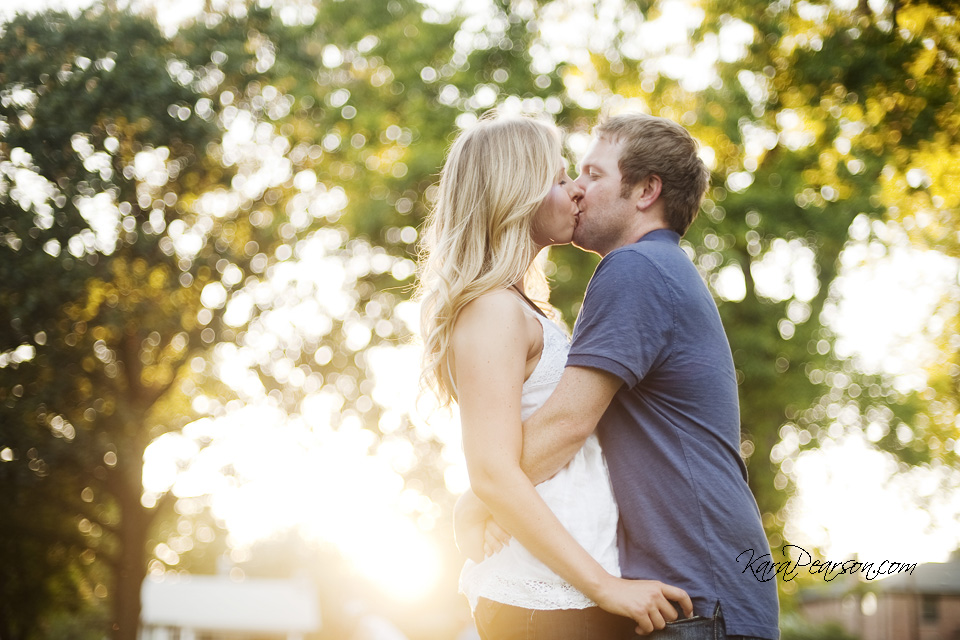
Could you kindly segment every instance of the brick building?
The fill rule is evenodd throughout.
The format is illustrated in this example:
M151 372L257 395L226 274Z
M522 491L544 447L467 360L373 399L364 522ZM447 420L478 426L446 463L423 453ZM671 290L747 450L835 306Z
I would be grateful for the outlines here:
M820 588L806 589L801 592L801 611L806 619L816 623L837 622L846 630L864 640L960 640L960 557L945 563L918 564L912 574L901 574L870 582L854 580L832 582Z

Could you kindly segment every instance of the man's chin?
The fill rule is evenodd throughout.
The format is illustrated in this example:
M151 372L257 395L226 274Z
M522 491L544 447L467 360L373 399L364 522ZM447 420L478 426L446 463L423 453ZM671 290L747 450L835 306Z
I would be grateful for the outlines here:
M595 253L599 255L603 255L590 243L590 239L584 235L575 232L572 241L572 245L583 251Z

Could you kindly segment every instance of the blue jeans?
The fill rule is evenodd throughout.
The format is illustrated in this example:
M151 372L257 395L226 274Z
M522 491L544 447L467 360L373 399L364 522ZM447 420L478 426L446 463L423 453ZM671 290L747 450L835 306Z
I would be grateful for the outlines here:
M765 640L763 639L737 635L727 635L721 608L717 602L713 617L706 617L696 616L668 623L665 629L653 632L645 636L639 636L634 633L630 636L636 640L641 638L645 640Z
M481 597L474 613L477 629L482 640L622 640L628 638L634 627L633 621L607 612L597 607L582 609L548 610L532 610L495 602Z
M695 617L668 623L666 628L644 636L635 635L635 624L633 620L609 613L597 607L567 610L534 610L517 607L480 598L474 615L477 628L482 640L718 640L764 640L742 636L728 636L725 632L724 620L718 603L714 617Z

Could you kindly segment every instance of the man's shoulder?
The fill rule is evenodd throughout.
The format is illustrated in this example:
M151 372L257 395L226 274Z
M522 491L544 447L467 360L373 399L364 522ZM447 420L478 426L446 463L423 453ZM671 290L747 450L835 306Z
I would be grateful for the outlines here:
M603 258L595 272L595 276L607 272L612 274L628 272L646 274L658 273L666 281L670 281L679 276L681 280L687 280L698 273L690 255L679 245L672 243L639 241L612 251Z
M652 266L654 262L650 255L639 246L642 243L635 243L614 250L603 257L598 266L597 272L641 268L648 266Z
M621 247L609 253L606 257L625 257L632 256L636 258L644 258L650 260L675 259L684 258L689 259L685 251L677 244L669 242L640 240L631 244Z
M662 273L670 270L672 265L679 260L690 262L683 250L676 246L657 242L638 242L613 250L602 259L595 272L594 277L615 277L619 274L630 274L635 275L650 273Z
M673 307L675 282L670 279L671 264L667 261L657 259L656 250L652 256L645 247L630 245L608 253L598 266L588 286L583 307L605 321L620 322L611 311L617 310L618 314L636 315L638 306L648 309L648 316L651 311L669 312Z

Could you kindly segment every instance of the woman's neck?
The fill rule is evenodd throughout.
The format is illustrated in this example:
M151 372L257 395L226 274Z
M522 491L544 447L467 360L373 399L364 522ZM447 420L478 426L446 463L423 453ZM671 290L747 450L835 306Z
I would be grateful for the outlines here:
M545 247L536 246L536 250L534 254L534 259L530 261L524 273L529 273L530 269L534 264L538 255ZM525 295L524 278L521 278L520 280L514 283L510 286L514 287L521 293Z

